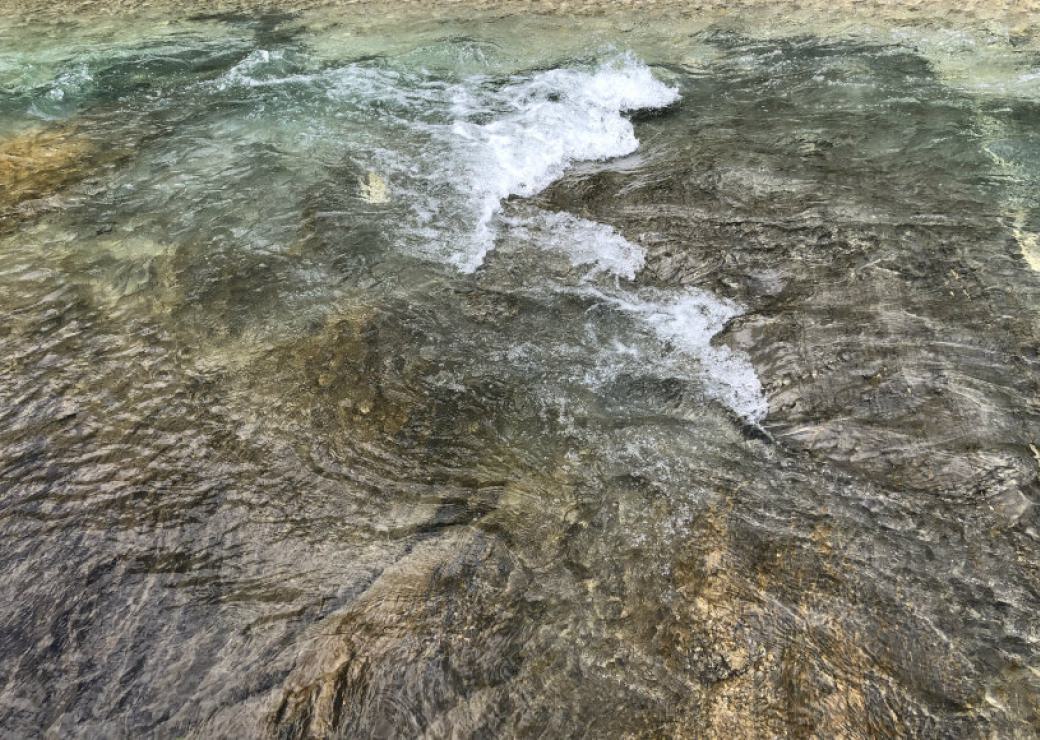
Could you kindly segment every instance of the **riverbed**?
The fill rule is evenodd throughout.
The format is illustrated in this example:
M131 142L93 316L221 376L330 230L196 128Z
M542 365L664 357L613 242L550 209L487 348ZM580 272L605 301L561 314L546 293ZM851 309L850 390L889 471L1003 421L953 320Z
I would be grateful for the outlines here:
M0 728L5 736L170 737L1030 737L1040 728L1040 532L1035 502L1040 492L1040 34L1031 7L905 5L647 4L258 5L173 3L13 5L0 24L0 653Z

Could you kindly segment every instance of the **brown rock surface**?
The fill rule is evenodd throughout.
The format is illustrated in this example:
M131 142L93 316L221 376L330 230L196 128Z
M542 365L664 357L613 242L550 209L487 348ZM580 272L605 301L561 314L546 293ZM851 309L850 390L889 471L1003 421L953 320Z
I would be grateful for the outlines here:
M25 201L49 196L88 174L89 161L96 150L89 139L71 127L31 128L0 140L0 214L9 211Z

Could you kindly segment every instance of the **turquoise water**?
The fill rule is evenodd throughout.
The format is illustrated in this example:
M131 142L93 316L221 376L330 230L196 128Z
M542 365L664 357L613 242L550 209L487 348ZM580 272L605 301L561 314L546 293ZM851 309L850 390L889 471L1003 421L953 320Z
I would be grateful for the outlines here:
M635 20L618 14L582 19L584 34L569 33L558 17L452 17L352 25L329 16L221 15L146 24L89 18L0 28L0 527L6 546L0 557L0 728L10 735L387 736L1024 735L1038 720L1036 552L1037 314L1040 214L1040 55L1027 39L935 27L789 31Z

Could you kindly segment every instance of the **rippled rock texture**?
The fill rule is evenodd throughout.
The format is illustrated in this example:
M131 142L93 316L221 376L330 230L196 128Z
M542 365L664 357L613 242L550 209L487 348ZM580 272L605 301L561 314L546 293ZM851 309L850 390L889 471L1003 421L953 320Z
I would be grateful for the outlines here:
M68 131L41 129L31 129L0 140L0 199L0 211L5 212L5 218L13 218L11 211L23 201L42 198L58 191L72 182L84 176L83 167L92 149L88 142Z
M0 734L126 737L1032 737L1040 726L1037 511L1040 429L1036 241L1040 228L1040 51L1016 15L1005 29L888 27L802 34L721 21L637 20L620 12L581 17L588 37L558 33L559 19L506 14L344 28L331 16L244 13L181 17L170 11L167 25L143 27L90 18L63 26L3 26L0 72L0 508Z

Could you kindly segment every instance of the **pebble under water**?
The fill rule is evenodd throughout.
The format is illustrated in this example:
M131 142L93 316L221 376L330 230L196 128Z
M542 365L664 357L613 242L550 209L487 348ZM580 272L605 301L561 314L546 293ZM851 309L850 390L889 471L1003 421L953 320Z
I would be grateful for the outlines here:
M1040 361L1040 42L977 28L760 29L731 21L690 25L607 13L569 34L561 17L483 13L351 26L328 14L173 14L160 24L84 17L0 23L0 735L7 737L1030 737L1040 732Z

